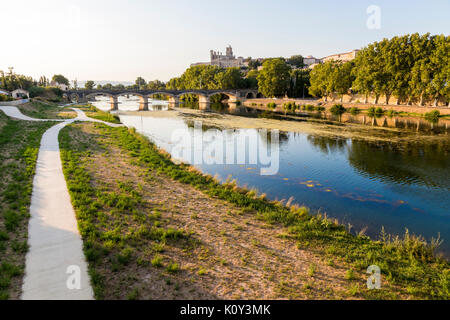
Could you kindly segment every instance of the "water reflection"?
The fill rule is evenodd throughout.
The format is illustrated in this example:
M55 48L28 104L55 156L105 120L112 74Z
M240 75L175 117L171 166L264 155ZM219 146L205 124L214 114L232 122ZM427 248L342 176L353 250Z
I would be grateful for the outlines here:
M448 254L450 250L450 199L448 195L450 190L450 141L445 136L433 142L412 142L398 143L381 141L375 142L307 134L296 132L283 132L280 137L280 169L277 175L269 176L259 175L259 167L254 165L201 164L196 166L201 170L212 175L219 174L219 179L223 181L230 175L237 179L240 185L247 185L267 194L272 199L286 199L293 196L296 203L306 205L315 210L325 211L330 216L338 218L340 222L353 224L355 231L368 226L368 235L376 237L383 226L389 233L402 234L406 228L429 239L440 234L445 241L441 250ZM120 116L123 123L136 129L150 138L158 145L170 153L174 146L171 140L171 136L174 130L182 128L193 130L194 122L176 118L155 118L147 116L128 115L124 114ZM414 122L407 118L377 118L374 122L365 115L343 115L337 120L335 116L314 115L295 116L294 121L307 121L318 120L318 124L342 122L335 127L337 128L347 122L362 123L379 126L405 126L406 130L417 130L410 127ZM237 106L210 105L210 112L232 112L251 117L262 117L264 113L253 108ZM236 138L243 134L243 129L232 130L232 137ZM185 108L199 108L195 103L181 105ZM416 127L418 119L414 119ZM284 116L271 114L276 117Z

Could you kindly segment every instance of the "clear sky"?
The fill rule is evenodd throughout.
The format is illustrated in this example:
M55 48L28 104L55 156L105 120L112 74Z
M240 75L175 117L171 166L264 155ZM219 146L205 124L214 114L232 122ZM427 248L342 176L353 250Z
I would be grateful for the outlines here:
M30 75L36 78L42 75L50 77L56 73L62 73L70 79L132 81L138 76L142 76L147 80L159 79L165 81L181 74L192 62L209 61L209 49L223 52L228 44L232 45L236 56L253 57L291 56L295 54L312 55L319 58L330 54L349 51L385 37L417 32L450 35L450 0L368 0L221 0L71 0L15 0L1 2L1 20L0 71L13 65L15 72ZM380 7L381 18L379 29L371 29L366 26L370 15L366 11L371 4Z

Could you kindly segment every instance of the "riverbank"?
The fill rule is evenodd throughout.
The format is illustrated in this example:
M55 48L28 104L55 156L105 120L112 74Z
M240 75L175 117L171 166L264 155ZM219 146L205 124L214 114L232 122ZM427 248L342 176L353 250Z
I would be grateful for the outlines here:
M179 118L189 121L202 121L203 125L225 129L254 128L261 129L287 131L332 137L359 139L367 141L371 141L408 142L440 141L447 135L425 134L421 134L414 131L410 132L397 128L370 126L353 123L342 123L312 118L302 118L291 115L288 115L281 119L272 118L272 112L254 117L245 117L229 114L212 112L210 113L200 110L185 108L176 108L163 111L135 112L120 112L120 114L138 116L148 116L156 118Z
M424 115L424 114L435 110L439 111L441 115L450 116L450 108L446 106L441 106L435 107L429 106L407 105L394 105L376 104L353 102L352 103L346 102L339 102L339 100L331 101L330 99L326 102L321 99L304 99L282 98L275 99L267 98L259 99L248 99L243 102L244 105L248 106L261 108L263 110L269 110L266 106L270 103L275 103L281 111L283 104L293 102L299 105L312 105L316 106L320 104L328 110L335 104L341 104L346 108L353 108L355 107L361 110L366 110L373 107L377 108L379 107L386 110L392 110L398 112L402 112L406 114L417 115Z
M269 201L251 191L239 188L233 183L222 184L186 165L177 165L145 138L131 130L88 124L76 124L64 129L60 137L64 170L79 222L94 288L97 298L117 299L176 298L263 298L272 299L293 298L340 299L344 298L389 299L419 298L448 299L449 264L433 255L433 248L419 238L406 234L404 239L386 237L381 241L373 241L362 234L353 237L345 228L322 216L312 215L306 209ZM367 290L365 270L373 263L382 269L382 290Z
M53 122L39 122L21 121L7 117L4 113L0 111L0 299L19 299L21 290L25 267L25 256L28 251L28 231L29 211L31 199L33 177L34 175L38 151L43 133L55 123Z

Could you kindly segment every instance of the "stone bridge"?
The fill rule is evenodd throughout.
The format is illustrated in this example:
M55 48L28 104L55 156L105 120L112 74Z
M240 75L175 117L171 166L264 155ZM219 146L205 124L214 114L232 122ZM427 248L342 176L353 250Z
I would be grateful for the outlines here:
M73 101L86 101L97 96L105 96L110 97L111 105L111 110L118 110L118 97L131 95L139 97L140 102L139 109L140 111L144 111L148 110L149 98L154 95L162 95L168 97L169 104L172 106L176 106L179 104L181 96L189 94L198 96L200 105L209 105L211 97L218 94L223 94L227 96L229 103L235 103L240 99L249 99L263 97L257 90L248 89L232 90L134 90L130 89L118 90L103 90L68 90L63 93L65 97Z

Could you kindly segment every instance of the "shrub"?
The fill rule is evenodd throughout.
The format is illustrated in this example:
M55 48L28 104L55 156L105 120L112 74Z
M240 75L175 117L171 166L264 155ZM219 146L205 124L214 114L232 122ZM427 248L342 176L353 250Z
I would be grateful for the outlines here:
M379 116L384 114L386 112L380 107L376 107L378 108L372 107L371 107L367 109L367 113L371 116Z
M436 122L440 116L440 112L437 110L433 110L433 111L426 113L425 114L425 119L430 120L428 121Z
M349 112L353 115L355 115L359 113L361 111L356 107L351 107L349 110Z
M379 115L383 115L385 112L381 107L377 107L375 110L375 114Z
M159 255L157 253L151 261L152 266L157 267L161 267L162 265L162 257Z
M0 95L0 101L12 101L15 100L11 97L7 95L1 94Z
M179 265L176 263L169 263L166 269L167 272L172 273L177 273L179 270Z
M295 103L296 102L288 102L284 104L283 103L283 108L285 111L286 112L295 112L298 107Z
M318 111L325 111L325 107L319 105L315 107L315 110Z
M391 109L386 112L386 114L390 117L391 117L398 114L399 113Z
M336 104L334 105L330 108L330 112L334 114L341 114L347 111L346 110L342 105L343 104Z
M268 103L267 106L268 108L273 110L276 109L277 106L276 103L272 102Z
M34 98L38 96L42 96L44 94L45 90L45 88L41 87L31 87L29 90L29 92L30 98Z

